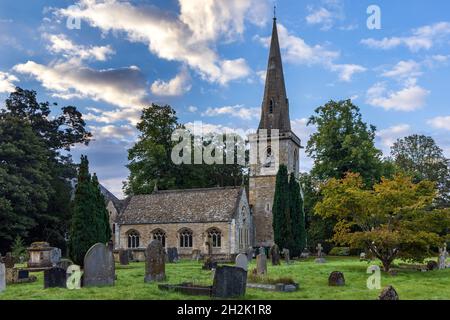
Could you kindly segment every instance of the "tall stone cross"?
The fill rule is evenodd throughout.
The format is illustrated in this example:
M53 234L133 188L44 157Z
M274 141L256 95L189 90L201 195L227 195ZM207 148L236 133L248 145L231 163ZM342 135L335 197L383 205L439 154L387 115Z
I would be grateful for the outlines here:
M318 257L322 257L322 250L323 248L321 244L319 243L316 248L318 252Z

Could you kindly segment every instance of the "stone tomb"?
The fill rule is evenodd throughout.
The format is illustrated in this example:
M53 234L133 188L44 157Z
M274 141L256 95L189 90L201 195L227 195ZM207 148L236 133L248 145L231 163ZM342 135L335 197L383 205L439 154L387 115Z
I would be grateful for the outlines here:
M29 254L30 258L28 262L28 268L47 268L53 266L51 259L51 252L54 248L50 247L50 245L46 242L33 242L27 250Z
M270 255L272 263L273 266L280 265L280 251L278 245L274 244L270 249Z
M100 286L113 286L115 281L115 267L113 253L105 244L97 243L90 248L86 254L84 260L84 277L83 284L85 287Z
M246 288L247 282L247 271L239 267L225 266L219 266L216 270L213 284L212 295L218 298L226 298L241 297L245 295Z
M262 253L258 254L256 258L256 262L257 266L256 270L258 275L263 275L267 274L267 258L263 250Z
M242 268L243 270L248 271L248 262L247 255L242 253L238 255L237 256L235 260L236 267Z
M6 268L4 264L2 263L0 263L0 293L4 291L6 288Z
M165 270L165 251L160 241L154 239L148 246L145 253L146 257L145 266L145 276L144 281L147 282L158 281L162 281L166 279Z
M126 266L124 265L129 265L129 255L128 250L122 249L120 249L119 252L119 259L120 265Z
M67 277L66 270L66 269L55 267L44 271L44 289L51 288L66 288Z
M179 260L177 248L175 247L171 247L167 249L167 262L170 263L175 263Z

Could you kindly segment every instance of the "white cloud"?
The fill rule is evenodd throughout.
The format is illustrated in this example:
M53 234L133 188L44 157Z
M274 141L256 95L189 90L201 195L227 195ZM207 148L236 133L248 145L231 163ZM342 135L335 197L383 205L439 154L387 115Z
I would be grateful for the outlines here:
M127 125L107 125L105 126L90 126L88 127L92 134L94 140L109 139L116 139L122 141L135 141L137 134L137 130L133 126Z
M311 25L315 25L318 24L322 25L322 29L327 30L328 30L332 27L334 18L331 12L325 8L321 7L314 10L313 8L309 8L310 13L306 18L307 23Z
M419 86L414 81L408 84L403 88L398 91L388 91L385 83L377 83L368 90L366 102L370 105L384 108L385 110L408 111L413 111L425 106L426 98L430 92Z
M0 71L0 93L9 93L14 91L15 90L15 86L14 82L18 82L19 80L17 77L9 73Z
M440 129L450 131L450 116L440 116L428 120L427 123L433 127L437 129Z
M119 120L123 120L127 119L132 122L135 122L138 114L143 106L149 103L147 95L145 78L139 69L134 66L117 69L111 69L97 70L69 62L65 62L47 66L30 61L23 64L19 64L14 67L15 71L23 74L27 74L37 79L41 83L43 87L51 91L53 96L64 99L79 98L88 98L97 101L103 101L119 107L121 109L114 111L106 111L102 114L104 122L112 121L115 117Z
M189 130L194 134L198 133L202 133L203 135L214 134L236 134L240 136L244 139L247 139L248 134L256 132L256 129L252 128L240 128L232 127L220 124L215 124L200 122L189 122L184 125Z
M267 70L259 70L261 71L257 71L256 74L259 78L262 83L265 83L267 72Z
M125 33L129 41L143 43L148 45L150 52L165 60L183 62L195 70L206 80L223 84L233 80L248 76L250 71L244 59L240 58L231 60L221 59L215 50L215 42L223 38L230 41L244 32L244 20L247 19L251 22L260 24L262 20L256 21L253 15L256 10L263 10L263 4L255 5L256 0L221 0L217 1L207 0L194 1L188 0L179 0L181 15L175 16L150 5L134 6L128 2L112 0L106 1L85 0L79 2L78 5L55 11L60 15L83 19L93 26L99 28L104 32L120 32Z
M416 52L420 50L429 50L437 43L448 37L450 34L450 22L440 22L434 24L425 26L412 30L412 35L405 37L397 37L385 38L378 40L371 38L364 39L360 42L372 48L387 50L403 45L409 48L412 52Z
M389 155L391 146L398 140L396 139L402 138L411 134L411 126L407 124L399 124L394 126L384 129L377 131L376 136L379 144L382 150L385 155Z
M188 109L189 112L193 113L197 112L198 108L195 106L189 106Z
M420 76L422 74L421 69L421 65L415 61L413 60L409 60L407 61L401 61L394 66L393 69L386 71L381 75L389 78L400 79L416 77Z
M354 64L339 64L335 62L340 56L340 52L329 50L320 45L316 45L312 46L307 44L302 38L292 35L282 24L278 24L278 32L280 40L280 44L285 60L291 63L311 66L314 65L321 65L328 70L333 72L337 72L340 80L347 82L351 81L354 74L366 71L366 68L362 66ZM257 36L254 38L267 47L270 45L270 37L262 37Z
M260 108L246 108L242 105L236 105L232 106L226 106L215 108L208 108L201 116L208 116L212 117L215 116L228 115L239 118L245 120L255 119L259 118L260 114Z
M158 96L178 96L182 95L187 92L191 90L190 78L189 74L186 68L183 68L183 70L171 80L167 82L160 80L155 81L151 86L152 93Z
M90 46L88 47L80 45L75 44L63 34L54 35L46 34L45 37L51 44L46 48L52 53L57 53L62 55L67 58L77 58L81 60L94 60L103 61L107 60L109 56L116 52L109 46Z
M316 126L307 126L308 118L300 118L298 119L291 120L291 125L292 131L301 139L302 146L306 147L311 135L317 131ZM311 170L313 166L314 161L306 155L305 149L300 149L300 169L303 173Z

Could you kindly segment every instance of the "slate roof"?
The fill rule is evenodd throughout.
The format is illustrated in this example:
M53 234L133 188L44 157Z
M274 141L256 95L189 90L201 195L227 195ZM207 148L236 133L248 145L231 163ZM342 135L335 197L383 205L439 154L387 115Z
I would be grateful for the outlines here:
M231 221L237 210L242 193L244 190L240 187L228 187L224 188L215 188L163 191L157 191L149 195L138 195L130 197L128 205L118 218L120 224L156 224L206 222L222 222Z

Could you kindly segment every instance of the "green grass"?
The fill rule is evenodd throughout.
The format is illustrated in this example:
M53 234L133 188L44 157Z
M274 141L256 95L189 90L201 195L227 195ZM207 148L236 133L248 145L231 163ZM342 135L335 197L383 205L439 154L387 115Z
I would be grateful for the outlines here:
M301 285L299 291L292 293L284 293L270 292L253 289L248 289L244 299L307 299L350 300L377 299L380 290L370 290L366 288L366 282L368 275L366 271L368 264L354 257L327 257L327 264L316 264L312 258L306 261L297 261L290 265L272 266L267 267L270 278L291 277ZM156 283L149 284L144 282L144 263L133 263L128 266L117 266L116 271L118 278L114 287L93 288L83 288L79 290L55 289L43 289L43 273L34 273L38 278L37 282L29 284L8 285L5 292L0 293L0 300L22 300L47 299L51 300L66 299L104 300L127 299L178 299L182 300L203 299L209 299L205 297L193 297L171 292L159 290ZM393 284L402 300L411 299L427 300L432 299L450 299L450 269L431 272L399 271L397 276L391 276L382 272L382 287ZM212 285L211 272L201 270L201 262L182 261L177 264L166 264L167 283L176 284L183 282L192 282L203 285ZM328 275L333 271L340 271L344 273L346 281L346 287L329 287L327 283ZM249 268L255 267L254 260Z

